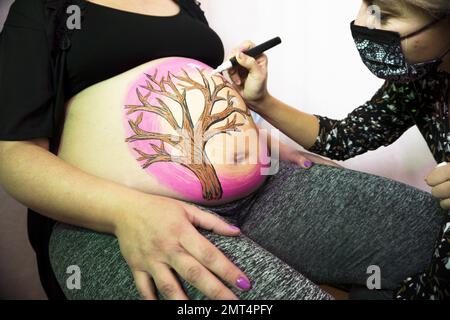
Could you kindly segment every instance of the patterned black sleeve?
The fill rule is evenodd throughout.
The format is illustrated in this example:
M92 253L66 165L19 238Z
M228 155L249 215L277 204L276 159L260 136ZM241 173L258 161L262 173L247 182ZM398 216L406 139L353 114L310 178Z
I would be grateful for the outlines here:
M346 160L371 150L375 150L382 146L388 146L394 142L406 131L416 124L405 108L410 106L416 102L416 97L413 90L408 85L386 82L377 92L370 101L353 111L344 120L334 120L323 116L315 115L318 119L320 128L318 137L314 145L307 150L309 151L336 160Z

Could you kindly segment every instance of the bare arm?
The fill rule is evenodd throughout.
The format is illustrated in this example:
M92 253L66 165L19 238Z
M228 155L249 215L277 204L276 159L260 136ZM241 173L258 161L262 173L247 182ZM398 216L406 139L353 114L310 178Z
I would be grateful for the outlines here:
M417 102L414 86L407 84L401 85L387 81L368 102L354 110L341 120L335 120L322 116L308 114L289 106L270 95L267 90L268 62L266 55L262 55L256 59L241 53L236 56L240 66L233 68L229 71L230 77L252 109L289 137L309 151L336 160L346 160L369 151L377 149L382 146L388 146L397 140L406 130L415 125L414 119L411 115ZM247 42L233 52L250 48L254 46L252 42Z
M317 117L298 110L269 95L259 103L252 106L253 110L258 113L276 128L277 128L293 140L305 148L308 149L315 144L319 131L319 123Z
M272 150L272 145L274 148L279 147L279 156L280 160L292 162L300 166L305 169L311 168L312 164L322 164L337 167L343 167L335 162L334 162L314 154L302 151L287 144L281 141L273 136L269 134L268 137L268 150ZM259 124L258 128L267 130L268 129L260 125Z
M221 219L192 205L170 198L146 194L110 181L90 175L71 165L49 152L47 139L38 139L30 141L0 141L0 182L8 193L26 206L55 220L76 225L100 232L115 234L119 241L121 252L130 267L137 287L143 298L156 299L156 293L151 278L166 299L188 299L181 286L171 272L170 267L208 297L214 299L236 299L236 297L216 276L242 290L249 290L248 285L242 286L242 278L248 280L244 273L237 267L216 247L198 232L197 227L203 228L225 236L237 236L240 232Z
M39 139L31 141L0 141L0 181L10 195L28 207L55 220L91 229L99 232L114 233L116 225L125 203L140 195L138 191L123 186L88 174L69 164L48 151L48 143L46 139Z
M236 56L239 65L229 70L228 73L234 85L251 109L259 114L275 127L306 149L314 145L319 133L319 122L316 116L305 113L287 105L270 95L267 89L268 69L268 60L266 55L262 54L256 59L239 53L255 46L252 42L246 41L239 47L234 49L230 57Z

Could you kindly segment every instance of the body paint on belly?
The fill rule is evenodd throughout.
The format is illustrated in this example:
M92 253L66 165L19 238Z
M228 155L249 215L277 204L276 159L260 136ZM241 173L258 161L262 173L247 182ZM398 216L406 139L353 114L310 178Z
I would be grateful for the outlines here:
M220 77L215 76L211 79L208 74L213 69L198 61L185 58L172 58L152 67L132 84L124 104L124 123L126 135L125 141L141 167L163 184L186 198L196 201L203 199L208 200L215 200L238 197L259 186L266 179L261 174L259 161L253 166L251 171L243 173L218 170L211 162L205 150L207 143L217 135L237 132L252 115L237 92L231 89L230 85ZM263 146L259 153L265 155L267 151ZM221 104L222 108L216 108Z

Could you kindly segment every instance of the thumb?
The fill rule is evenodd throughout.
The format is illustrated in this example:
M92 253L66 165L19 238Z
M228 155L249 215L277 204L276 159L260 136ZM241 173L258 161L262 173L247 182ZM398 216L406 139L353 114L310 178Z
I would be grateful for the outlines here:
M197 206L188 205L186 209L190 220L193 225L200 228L211 231L217 234L227 236L236 236L240 234L240 229L237 227L230 224L221 218L216 214L204 211L196 207Z
M256 59L247 55L242 52L238 52L237 56L236 54L236 59L241 66L245 68L249 71L249 73L254 74L259 72L260 67L257 62Z

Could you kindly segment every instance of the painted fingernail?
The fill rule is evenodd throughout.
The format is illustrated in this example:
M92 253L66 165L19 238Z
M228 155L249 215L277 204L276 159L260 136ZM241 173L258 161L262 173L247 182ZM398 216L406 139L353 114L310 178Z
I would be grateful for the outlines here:
M304 164L305 167L308 168L312 167L313 165L314 164L310 161L305 161Z
M248 291L251 287L250 281L246 279L247 278L241 276L241 277L238 278L236 282L236 286L244 291Z
M232 225L230 225L229 228L233 231L240 231L240 228L236 226Z

